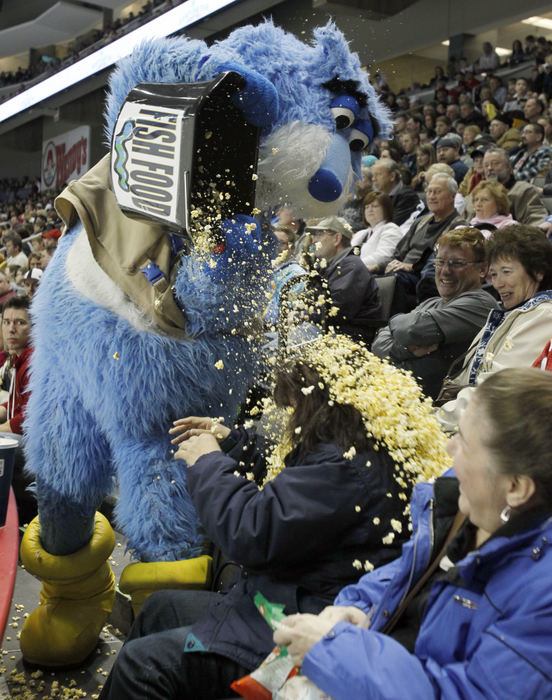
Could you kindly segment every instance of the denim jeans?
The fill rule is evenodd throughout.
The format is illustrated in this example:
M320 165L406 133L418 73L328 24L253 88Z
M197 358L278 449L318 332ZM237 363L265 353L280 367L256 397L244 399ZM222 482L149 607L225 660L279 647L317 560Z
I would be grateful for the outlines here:
M214 700L222 698L237 697L230 688L231 682L247 674L249 670L237 663L221 655L205 652L184 652L185 644L192 625L202 616L212 602L219 594L207 591L187 591L170 590L157 592L147 599L129 634L128 638L117 658L100 696L101 700L152 700L173 698L180 700Z

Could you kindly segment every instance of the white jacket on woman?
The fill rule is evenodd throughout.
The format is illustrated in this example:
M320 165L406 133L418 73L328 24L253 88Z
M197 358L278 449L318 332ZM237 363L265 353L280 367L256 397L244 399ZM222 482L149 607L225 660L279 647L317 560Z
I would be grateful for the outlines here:
M384 268L393 258L393 254L397 244L403 236L403 231L394 223L381 221L375 227L363 229L354 234L351 241L351 247L360 247L360 255L361 259L367 267L377 265Z

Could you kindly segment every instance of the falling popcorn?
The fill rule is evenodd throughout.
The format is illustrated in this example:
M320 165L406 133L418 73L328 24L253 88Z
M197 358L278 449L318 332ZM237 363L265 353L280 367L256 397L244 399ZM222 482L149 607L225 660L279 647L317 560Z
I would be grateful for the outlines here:
M305 395L307 395L311 394L314 390L314 385L310 385L310 386L301 388L301 392Z
M360 560L356 559L355 559L352 564L354 568L358 570L362 569L362 564Z
M113 358L116 360L119 360L120 357L118 352L116 352L113 354Z
M356 448L352 445L347 451L342 454L345 459L352 460L356 454Z
M382 538L382 542L384 545L388 545L392 543L394 541L395 537L395 533L391 532Z
M254 173L253 175L252 173L252 178L250 178L254 181L256 181L258 179L258 175Z
M395 480L399 490L396 496L407 501L414 483L438 476L451 466L451 460L445 449L447 437L435 419L431 400L425 398L412 375L375 356L362 344L336 333L328 333L300 347L301 359L318 373L320 383L328 394L328 405L351 405L360 413L374 451L385 449L396 465ZM276 445L267 455L267 474L263 484L275 478L285 467L285 457L298 443L299 431L288 433L285 428L287 421L271 398L263 402L263 420L270 427L272 442ZM391 543L399 530L394 528L385 538L384 543ZM353 447L346 450L345 456L352 460L357 450ZM380 525L380 518L373 518L374 525ZM390 490L386 496L394 498ZM372 466L368 459L365 466Z
M374 570L374 565L368 560L366 560L364 564L364 570L367 572Z
M222 370L224 367L224 363L222 359L220 359L214 363L215 368L219 370Z
M391 519L391 525L394 530L398 533L402 533L402 524L399 520L393 519Z
M355 511L358 512L362 511L361 510L361 507L358 505L355 506Z

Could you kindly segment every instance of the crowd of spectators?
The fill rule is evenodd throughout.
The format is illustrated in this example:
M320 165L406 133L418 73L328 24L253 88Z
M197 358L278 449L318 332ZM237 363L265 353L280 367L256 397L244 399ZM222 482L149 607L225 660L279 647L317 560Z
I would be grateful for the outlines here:
M550 265L552 203L547 194L552 193L552 108L547 86L552 72L552 42L527 36L523 56L528 73L505 84L493 72L500 64L491 44L485 43L477 67L461 64L452 84L441 67L430 82L434 93L424 103L419 96L391 95L381 74L374 79L378 90L393 110L394 134L387 140L377 139L362 157L362 178L338 218L294 223L310 246L340 320L332 324L355 338L351 324L354 318L371 318L362 340L373 344L373 352L413 371L426 394L437 400L450 364L464 355L473 340L476 349L488 314L496 307L509 314L515 297L517 306L532 308L544 302L539 311L548 319L552 294L531 261L521 262L523 283L518 287L494 282L497 263L488 270L487 254L502 242L502 230L518 232L504 235L513 251L519 240L531 242L546 266ZM359 292L348 267L352 252L357 253L367 272L381 279L393 277L393 291L381 332L372 340L382 307L375 314ZM548 340L545 325L534 334L522 331L533 347L523 348L523 363L536 358ZM293 264L300 262L306 244L298 240ZM486 363L486 371L496 371L501 363ZM522 61L517 43L511 61ZM327 270L335 272L339 285L332 281ZM502 358L504 349L501 344L494 354ZM361 289L369 288L369 280L364 280ZM526 282L535 277L539 284ZM354 299L354 314L349 308ZM525 344L518 342L517 352Z
M35 269L44 270L57 246L58 239L61 235L61 220L52 204L56 194L52 192L38 193L37 183L30 178L20 180L12 179L0 182L0 270L7 279L13 291L19 294L33 293L40 278L31 272Z
M536 387L532 400L544 395L549 418L552 386L534 373L496 375L502 368L528 367L537 362L550 337L552 314L552 219L546 197L552 178L552 43L530 37L512 48L511 65L527 61L529 74L504 84L494 73L501 63L488 42L475 67L459 62L452 82L440 68L430 82L434 96L424 104L417 96L392 95L379 75L376 84L394 113L395 132L389 140L377 139L362 159L362 179L340 215L301 222L287 206L276 212L272 224L281 254L271 282L275 292L264 318L274 328L282 286L297 277L293 305L308 297L308 279L319 276L329 309L323 323L371 347L374 353L411 372L438 408L444 377L456 361L463 379L456 387L477 397L466 415L454 413L461 403L444 403L442 416L462 417L463 434L449 445L461 484L449 473L434 488L439 500L453 504L439 530L439 546L427 543L423 585L408 590L406 573L400 581L405 595L390 608L397 611L390 620L381 596L389 596L388 581L409 570L417 549L408 546L381 580L377 571L340 592L336 607L323 608L350 579L334 575L351 552L331 554L333 585L308 606L288 605L287 612L308 611L318 614L295 617L277 629L275 641L289 645L291 656L313 680L335 697L344 697L335 683L343 666L351 673L346 635L356 636L355 655L374 639L385 648L384 668L395 657L399 668L420 687L419 696L447 694L447 679L460 669L460 690L469 697L480 683L465 668L485 655L476 643L455 644L475 616L484 627L517 617L519 606L504 614L483 591L473 592L454 568L465 569L474 548L490 561L497 546L515 576L522 576L531 590L536 580L510 558L503 541L510 539L522 551L527 536L550 526L550 479L520 450L516 467L478 431L481 421L503 446L504 436L518 426L512 414L500 420L496 413L510 390L522 407L526 383ZM287 591L280 578L294 549L286 542L276 577L261 553L255 561L255 582L232 588L224 603L234 613L248 603L225 647L200 648L203 614L222 615L218 594L161 594L147 602L100 696L122 698L139 678L142 697L153 697L150 661L159 666L158 677L178 695L199 662L214 663L199 675L199 686L211 685L214 672L224 690L232 679L251 670L272 645L272 636L251 604L251 592L261 585L277 598ZM299 415L303 405L325 417L322 450L318 431L308 458L317 453L316 497L294 506L303 454L296 451L276 485L283 490L277 505L290 506L301 528L310 517L317 528L314 506L328 500L331 525L343 498L356 535L360 518L376 521L366 503L351 509L351 494L342 490L350 460L342 450L351 443L358 462L353 476L386 473L365 458L378 459L364 433L349 435L359 416L346 414L343 423L317 373L300 376L307 366L296 359L284 370L295 376L283 403ZM0 183L0 218L3 259L0 265L0 300L20 295L32 298L62 231L52 196L40 193L31 179ZM239 543L250 557L262 512L253 511L251 529L242 517L236 537L211 507L234 454L244 455L240 435L218 424L218 436L209 418L188 418L175 422L177 457L188 461L190 489L206 504L201 521L214 517L213 541L228 550ZM518 621L494 655L529 674L536 698L546 675L544 661L529 665L518 649L529 635ZM268 496L244 480L247 502L235 501L234 512L245 513L254 498L263 508ZM380 676L364 672L376 655L374 650L355 670L367 688ZM242 654L249 621L260 629L261 645L253 634L254 653ZM389 308L384 311L382 280L392 280ZM490 400L478 384L484 375L493 375ZM433 663L423 666L419 640L425 640ZM496 672L484 681L499 692L504 683ZM318 487L325 469L334 480L321 493ZM532 406L533 422L545 423L544 410ZM477 575L500 578L495 563ZM543 454L550 446L540 431L536 446ZM445 636L443 618L452 619L452 642ZM181 653L192 642L205 656ZM221 498L221 514L233 513L226 498ZM290 434L306 432L290 418ZM279 508L269 525L281 525ZM291 582L298 566L291 556ZM470 622L464 622L462 607L470 611ZM314 567L309 573L317 582L321 574ZM446 592L430 599L430 588ZM454 591L453 613L445 613ZM333 463L340 464L341 474L335 478ZM551 616L545 601L541 617ZM340 425L348 426L345 436L338 435ZM332 645L337 650L320 660ZM294 487L284 492L287 479ZM423 609L434 613L423 619ZM235 481L229 482L235 499Z
M81 59L114 40L135 29L158 14L166 11L179 4L185 0L147 0L136 14L132 12L107 24L101 29L94 29L81 36L77 37L69 46L66 55L61 59L56 56L42 55L31 61L27 67L20 67L15 71L4 71L0 73L0 88L12 85L17 86L16 90L3 96L3 101L28 88L31 83L41 80Z

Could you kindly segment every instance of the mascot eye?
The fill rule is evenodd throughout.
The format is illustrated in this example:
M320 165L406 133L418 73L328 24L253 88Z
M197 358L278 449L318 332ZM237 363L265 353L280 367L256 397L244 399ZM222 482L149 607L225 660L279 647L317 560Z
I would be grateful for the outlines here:
M355 116L353 112L345 107L336 107L331 109L331 112L335 120L336 126L338 130L342 130L348 128L353 124L355 120Z
M358 129L354 128L351 132L349 140L349 146L351 151L361 151L369 145L370 140L367 135Z
M342 95L332 99L330 106L331 112L336 124L337 130L342 130L350 127L358 117L360 109L356 99L349 95Z

